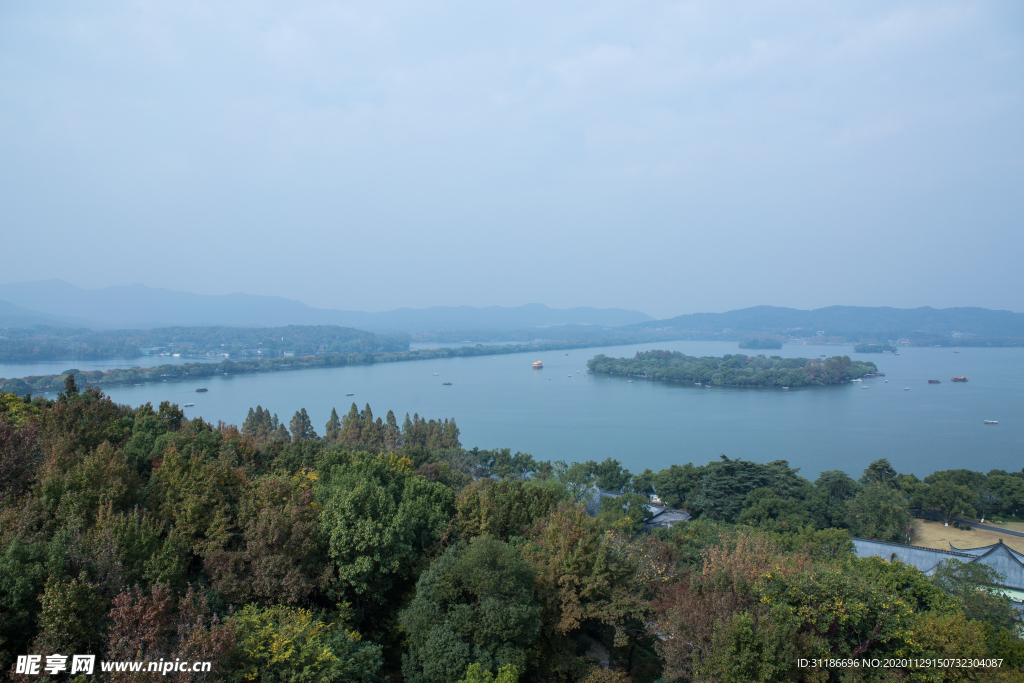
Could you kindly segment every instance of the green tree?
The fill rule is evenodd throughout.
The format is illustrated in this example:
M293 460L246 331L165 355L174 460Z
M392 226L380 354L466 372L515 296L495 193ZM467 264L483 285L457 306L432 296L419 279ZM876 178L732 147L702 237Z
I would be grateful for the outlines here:
M654 483L655 473L647 467L643 472L633 475L630 485L631 492L647 496L649 496L655 492Z
M95 652L100 644L108 603L98 594L97 587L89 582L87 577L83 572L77 579L63 580L50 575L41 599L41 611L39 617L40 631L34 645L41 651L49 653Z
M627 469L623 469L620 462L609 457L604 461L594 466L592 471L597 478L597 485L601 488L607 491L622 492L630 482L632 476Z
M824 514L826 523L835 527L841 526L844 522L847 501L855 495L859 488L859 484L843 472L838 470L823 471L814 482L815 487L824 500Z
M692 462L682 466L674 464L667 468L660 471L653 476L653 486L660 499L667 505L674 508L681 507L691 494L699 488L700 480L703 475L705 467L694 467Z
M456 500L456 527L463 538L487 535L506 541L513 536L521 536L534 521L545 517L560 501L560 497L555 489L530 482L524 482L518 479L504 479L497 481L490 479L481 479L469 485L460 492Z
M327 554L333 564L332 595L338 600L353 600L359 612L358 619L366 618L366 613L397 598L395 591L406 579L415 578L422 555L429 555L454 512L454 493L443 485L412 474L410 461L395 454L377 455L361 453L327 453L318 469L317 498L321 508L320 519L321 533L327 545Z
M570 466L561 460L554 463L557 478L573 501L579 502L590 494L597 481L597 477L594 471L596 464L593 460L583 463L574 463Z
M853 536L889 541L905 541L912 527L907 503L895 488L875 482L864 487L847 503L846 522Z
M341 421L336 410L333 406L329 420L325 426L325 439L333 444L339 440L341 431Z
M508 665L501 667L496 677L491 671L484 668L479 663L469 664L469 666L466 671L465 677L457 683L518 683L520 673L518 668L512 665Z
M897 476L897 472L891 465L887 459L883 458L874 461L865 469L859 483L866 484L888 484L893 482Z
M28 543L13 538L0 553L0 668L4 672L13 664L15 656L29 651L29 643L35 631L35 622L40 610L40 597L44 592L47 580L47 566L48 555L45 543L39 541Z
M309 482L311 472L297 474L291 480L276 476L262 477L243 493L238 505L237 526L240 532L229 546L209 549L203 554L203 567L212 587L227 600L236 605L256 601L292 605L305 603L316 590L324 588L325 563L319 537L319 514Z
M230 678L235 681L259 681L263 683L329 683L335 681L377 681L382 667L381 648L363 640L359 633L318 620L311 611L277 605L263 608L248 604L231 620L238 632L237 658Z
M403 661L403 672L410 683L456 683L466 675L469 664L480 664L482 669L493 671L512 665L518 670L525 670L532 666L533 646L541 631L541 610L533 595L533 572L516 549L489 536L480 536L468 543L464 541L451 547L433 563L417 583L415 599L401 614L400 621L409 638L409 650Z
M976 562L966 563L956 560L947 560L938 565L930 578L932 582L956 600L968 618L988 623L997 628L1013 629L1019 622L1020 618L1010 599L998 586L1005 581L1005 577L990 567Z
M598 519L608 527L632 534L643 530L644 524L653 514L649 507L649 500L647 496L631 493L624 493L617 496L604 496L601 500L601 507L598 513Z
M938 512L947 525L957 515L973 516L975 512L973 505L976 499L976 493L966 486L956 484L948 480L940 480L927 488L922 497L922 509L927 510L933 510Z
M300 440L314 439L318 438L305 407L296 412L289 425L292 438L297 441Z
M976 513L983 518L998 508L1001 502L999 482L997 477L992 477L991 481L985 474L964 469L958 469L935 472L925 478L924 483L930 485L945 481L968 488L974 495L969 499Z
M737 519L737 523L755 526L776 531L797 531L811 523L810 515L806 505L799 501L782 499L771 488L760 488L753 491L747 495L743 509Z

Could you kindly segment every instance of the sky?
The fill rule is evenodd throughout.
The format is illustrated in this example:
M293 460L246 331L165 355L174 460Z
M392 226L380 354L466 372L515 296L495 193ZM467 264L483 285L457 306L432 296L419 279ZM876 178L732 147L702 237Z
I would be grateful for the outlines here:
M1024 311L1024 8L1021 2L605 1L495 3L477 1L96 1L0 3L0 282L59 278L87 288L136 283L208 294L242 292L293 297L314 306L373 311L406 306L543 304L634 308L658 317L763 304L809 308L832 305L975 306Z

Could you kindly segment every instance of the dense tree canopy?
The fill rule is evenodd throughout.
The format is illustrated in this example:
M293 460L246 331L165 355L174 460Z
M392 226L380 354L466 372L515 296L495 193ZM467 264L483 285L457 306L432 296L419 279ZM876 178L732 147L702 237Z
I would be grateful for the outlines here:
M842 471L822 472L812 484L784 461L762 463L732 457L632 474L617 460L548 463L512 449L463 449L454 419L375 417L369 405L332 416L320 437L302 407L288 426L258 405L239 428L188 419L175 404L128 408L67 376L57 401L0 394L0 668L9 679L18 654L94 653L102 660L210 660L213 674L181 673L186 681L410 681L571 683L746 680L826 680L794 665L799 657L997 657L1005 662L998 673L976 669L888 670L894 680L1020 680L1024 657L1018 615L998 588L1001 578L976 565L943 564L931 578L901 563L851 557L851 535L902 541L913 531L912 514L1012 516L1024 502L1024 472L949 470L920 479L881 459L869 465L858 482ZM645 523L655 510L652 494L667 506L687 510L695 520L652 532ZM846 671L840 680L874 680L875 673ZM135 680L122 671L109 680Z
M874 363L853 361L847 356L836 356L824 360L773 356L766 358L762 355L751 357L741 354L726 355L722 357L691 357L675 351L652 350L638 353L631 359L621 358L615 359L600 355L588 361L588 368L595 373L635 376L661 380L679 381L714 386L736 386L795 387L841 383L878 371Z

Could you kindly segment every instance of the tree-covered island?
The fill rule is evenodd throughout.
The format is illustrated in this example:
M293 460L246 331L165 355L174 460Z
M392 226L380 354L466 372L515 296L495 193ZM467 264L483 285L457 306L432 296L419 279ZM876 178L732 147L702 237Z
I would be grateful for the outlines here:
M854 351L857 353L894 353L897 351L896 347L890 344L866 343L862 343L854 346Z
M744 349L781 349L783 345L782 341L778 339L766 338L759 339L748 339L739 342L739 348Z
M853 361L847 356L836 356L826 359L784 358L777 356L766 357L762 356L749 357L743 354L727 354L722 357L691 357L675 351L654 350L638 353L631 359L621 358L615 359L600 354L588 361L588 368L595 373L632 376L653 379L690 382L717 386L788 387L837 384L878 372L874 363Z

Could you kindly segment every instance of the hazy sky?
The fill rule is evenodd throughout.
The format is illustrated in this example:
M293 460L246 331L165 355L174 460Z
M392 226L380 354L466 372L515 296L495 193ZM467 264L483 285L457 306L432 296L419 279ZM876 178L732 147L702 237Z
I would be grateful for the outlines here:
M544 303L638 308L658 317L755 305L969 305L1024 310L1024 2L845 2L774 1L350 2L105 2L85 2L4 2L0 10L0 282L59 277L85 287L140 283L203 293L247 292L295 297L316 306L371 310L408 306Z

